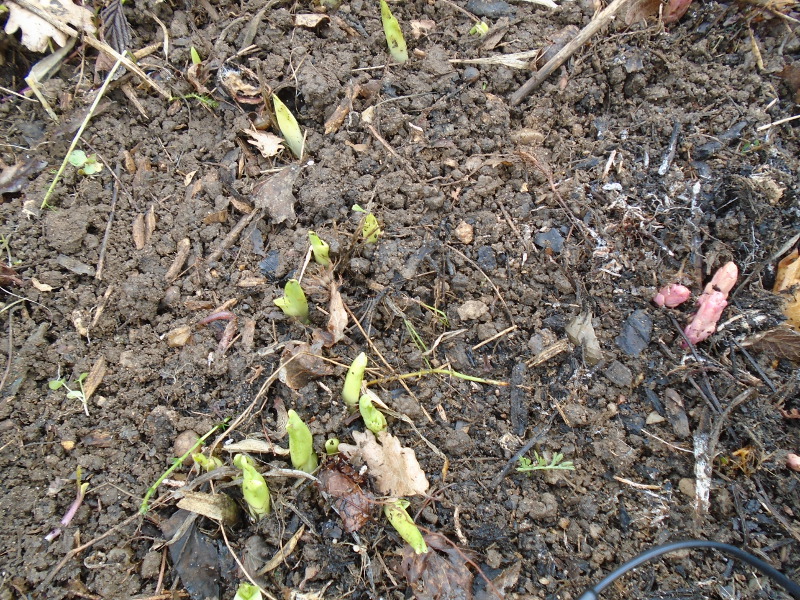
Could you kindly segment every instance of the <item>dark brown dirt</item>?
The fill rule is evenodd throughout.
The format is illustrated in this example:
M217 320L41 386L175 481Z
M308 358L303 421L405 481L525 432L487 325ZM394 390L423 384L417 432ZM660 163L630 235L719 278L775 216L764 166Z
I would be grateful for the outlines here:
M23 192L3 197L3 258L28 284L5 293L0 364L8 365L0 402L2 598L145 598L177 585L170 558L160 580L164 535L156 523L174 513L174 501L135 518L143 493L171 463L175 436L190 429L202 435L222 419L241 415L278 363L275 343L310 339L310 330L283 317L273 304L287 278L301 269L310 228L332 243L346 305L369 327L371 347L355 327L327 355L345 365L362 350L385 375L376 350L401 374L427 366L395 307L411 322L429 348L441 333L462 330L439 344L428 360L475 376L512 381L507 389L434 376L375 389L390 407L407 415L449 461L449 468L409 425L393 419L390 430L415 451L432 484L431 497L410 502L418 522L471 550L488 576L522 563L508 598L572 598L624 560L658 543L700 536L749 548L792 576L800 565L797 474L784 467L785 452L800 450L796 424L780 417L776 404L797 402L798 370L767 354L746 358L736 343L777 323L781 310L770 294L778 250L798 231L800 179L798 121L761 131L757 127L797 113L792 90L775 74L800 56L796 25L736 4L697 3L671 28L615 25L590 43L518 108L507 101L530 72L450 61L540 48L567 25L585 26L595 10L591 2L565 1L558 11L518 2L500 47L487 53L469 33L472 22L449 3L431 0L392 5L415 52L409 64L388 67L377 3L345 2L317 31L293 27L293 16L310 8L271 3L249 49L240 53L246 28L265 1L216 2L214 17L193 2L125 3L137 48L162 39L151 10L170 28L170 58L160 50L141 61L143 68L177 97L194 91L185 78L192 45L207 61L216 109L191 98L170 102L131 81L147 119L115 84L78 145L111 166L92 178L68 168L48 210L36 211L75 130L53 124L39 105L6 94L1 109L5 164L32 157L49 161ZM277 598L301 588L332 598L408 597L397 554L402 542L379 515L353 539L313 487L294 487L292 479L271 479L276 514L257 525L243 523L225 530L234 550L260 568L305 522L307 529L289 558L260 581ZM247 202L253 185L291 159L264 160L244 140L255 106L235 103L217 83L232 68L278 92L305 128L308 163L295 183L297 223L259 221L212 265L204 262L241 217L225 177ZM606 594L610 598L779 598L770 583L717 555L685 553L640 569ZM269 389L264 410L230 435L279 440L276 404L295 409L310 423L318 451L330 435L349 442L352 429L339 396L343 370L294 391L277 382ZM678 278L698 293L713 271L733 259L743 273L721 330L692 353L683 350L671 314L683 325L691 308L666 311L649 304L655 289ZM752 386L758 395L733 413L722 431L712 485L710 514L695 523L693 477L692 441L660 416L670 387L682 399L693 433L710 403L723 406ZM65 123L80 117L93 98L93 52L72 55L45 88ZM198 329L184 348L169 348L164 336L179 325L192 325L232 298L238 323L256 322L252 346L238 338L223 356L216 349L222 327ZM578 346L533 367L525 363L565 335L565 327L582 310L591 311L604 359L591 367ZM577 470L508 475L493 482L513 454L539 431L538 453L562 452ZM103 356L109 368L85 415L79 402L47 387L59 372L72 381ZM627 318L639 309L654 322L649 344L636 356L624 353L617 342ZM338 132L324 135L324 124L350 85L373 83L376 95L360 99ZM360 216L350 210L357 203L375 212L385 231L377 245L352 245ZM44 541L74 499L75 468L90 482L85 502L60 538ZM7 38L2 86L19 90L29 57ZM112 206L115 167L119 166L119 192L101 280L94 276ZM156 228L140 251L133 244L134 221L152 209ZM182 238L191 241L187 266L172 283L164 279ZM736 469L733 452L748 446L760 464L751 470ZM418 41L409 36L412 19L432 19L437 27ZM67 551L112 531L48 577ZM676 124L681 128L673 161L659 174ZM474 240L464 244L454 232L462 221L474 227ZM516 153L527 151L550 173L559 199L542 171ZM232 599L239 573L221 582L222 597ZM311 320L324 326L324 299L317 298ZM217 526L202 521L201 530L218 540ZM748 26L766 67L759 70ZM419 303L443 310L447 325ZM223 210L225 223L203 220ZM139 167L126 170L125 151ZM362 111L374 106L371 125Z

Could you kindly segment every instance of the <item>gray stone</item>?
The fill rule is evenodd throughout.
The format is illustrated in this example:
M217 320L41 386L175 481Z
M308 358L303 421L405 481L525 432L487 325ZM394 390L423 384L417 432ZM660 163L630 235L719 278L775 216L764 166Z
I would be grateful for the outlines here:
M629 387L632 383L633 379L633 375L630 369L620 362L615 360L607 366L604 371L605 377L614 384L620 387Z
M652 320L644 310L639 309L630 314L623 325L620 335L615 338L615 341L622 351L631 356L637 356L649 345L653 328L653 324Z
M534 236L534 241L536 245L542 248L550 248L555 253L560 253L563 249L564 239L560 232L556 228L552 228L547 231L538 233Z

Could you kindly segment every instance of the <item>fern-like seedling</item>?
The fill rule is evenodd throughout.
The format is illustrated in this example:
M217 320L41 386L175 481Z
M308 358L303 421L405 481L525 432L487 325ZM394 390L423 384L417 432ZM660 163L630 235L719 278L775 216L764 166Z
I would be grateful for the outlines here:
M574 472L575 468L572 461L565 461L563 454L559 453L554 454L549 463L544 457L539 455L538 452L534 451L534 461L524 456L519 458L517 472L530 472L538 470L570 470Z

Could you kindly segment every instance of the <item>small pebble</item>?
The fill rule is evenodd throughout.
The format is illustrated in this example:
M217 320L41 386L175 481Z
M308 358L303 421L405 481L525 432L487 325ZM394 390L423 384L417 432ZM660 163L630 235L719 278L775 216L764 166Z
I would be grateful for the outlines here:
M480 76L480 72L477 68L472 66L468 66L463 73L462 78L465 83L471 83L477 80Z
M556 228L552 228L544 232L538 233L534 236L534 243L541 248L549 248L556 254L562 252L564 244L564 239L560 232Z
M478 319L489 311L489 307L484 302L472 300L464 303L457 308L457 313L462 320L471 320Z
M604 371L604 375L614 384L620 387L629 387L632 383L633 375L630 369L623 364L616 360L613 360Z
M497 267L497 262L494 250L488 246L484 246L478 249L476 262L483 270L489 272L494 271Z
M200 436L195 432L190 429L179 434L176 438L173 444L173 455L176 457L180 457L190 450L193 445L198 441ZM193 462L190 456L184 462L185 465L189 465Z
M646 424L651 425L661 423L667 420L657 412L653 411L648 414L646 420Z
M690 498L694 500L696 494L695 481L694 479L686 478L682 478L679 482L678 487L681 492Z
M466 222L465 221L461 221L454 231L455 236L458 241L464 244L471 244L474 239L474 227Z
M644 310L638 309L631 314L624 323L620 335L614 340L622 351L631 356L638 356L649 345L653 328L653 324L652 320Z

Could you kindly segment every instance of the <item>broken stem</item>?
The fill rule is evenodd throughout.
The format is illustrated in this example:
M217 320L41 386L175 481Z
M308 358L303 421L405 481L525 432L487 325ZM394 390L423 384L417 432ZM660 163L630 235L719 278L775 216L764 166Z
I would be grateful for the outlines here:
M440 368L426 369L410 373L393 375L388 377L372 380L366 383L367 386L375 385L422 376L435 374L448 375L465 380L484 384L502 386L510 385L506 382L481 378L468 375L448 369Z

